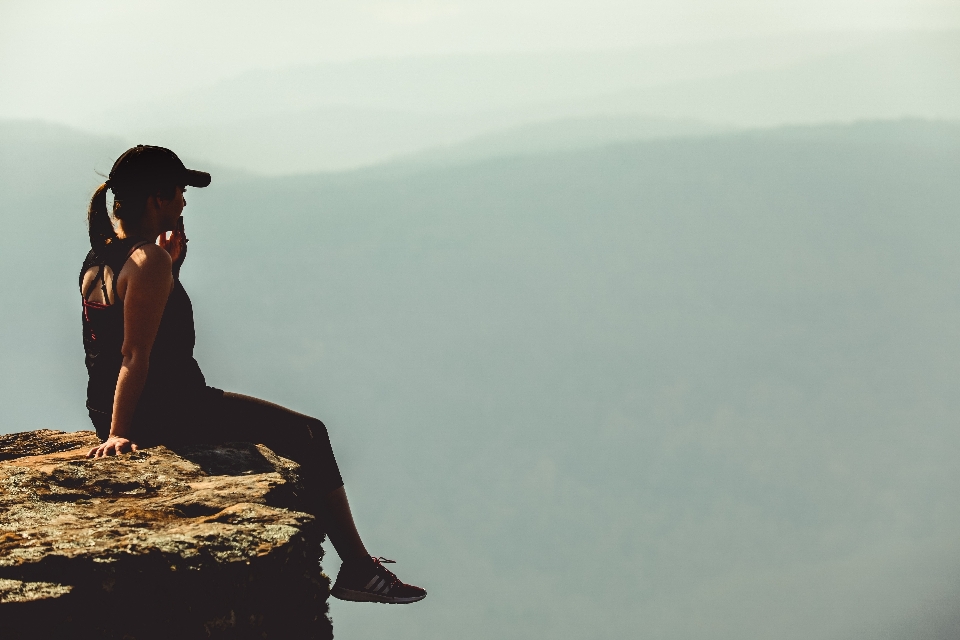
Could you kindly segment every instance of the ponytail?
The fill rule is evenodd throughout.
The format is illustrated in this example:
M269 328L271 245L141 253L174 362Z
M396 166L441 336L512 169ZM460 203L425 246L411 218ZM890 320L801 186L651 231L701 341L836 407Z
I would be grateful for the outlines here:
M116 238L113 226L107 210L106 201L106 195L109 185L105 182L98 187L91 199L88 211L88 226L91 248L96 252L102 249Z

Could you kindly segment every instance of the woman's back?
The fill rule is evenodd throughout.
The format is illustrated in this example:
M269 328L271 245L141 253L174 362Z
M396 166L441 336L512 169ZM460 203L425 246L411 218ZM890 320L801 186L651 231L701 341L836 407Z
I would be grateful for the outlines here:
M117 292L117 283L124 265L136 249L147 243L128 239L116 239L97 252L90 251L84 261L80 276L80 286L83 297L83 339L86 366L88 371L87 407L99 430L105 429L108 433L117 382L123 360L124 320L123 302ZM179 279L175 277L173 287L168 297L150 355L150 366L145 385L137 406L134 421L136 427L145 428L158 419L172 419L186 405L191 405L200 400L207 391L205 379L193 355L195 337L192 304Z

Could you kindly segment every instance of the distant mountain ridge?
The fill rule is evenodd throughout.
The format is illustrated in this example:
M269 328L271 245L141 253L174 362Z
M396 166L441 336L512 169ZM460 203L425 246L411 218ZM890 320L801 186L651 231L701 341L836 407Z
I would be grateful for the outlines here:
M748 71L703 80L678 82L589 99L567 106L567 110L610 114L661 115L668 113L680 118L691 118L739 126L757 126L914 117L960 119L960 82L956 79L960 65L960 34L932 34L926 38L877 43L856 49L819 56L774 69Z
M387 162L422 164L440 166L452 163L459 164L493 158L548 153L593 148L611 144L622 144L646 140L710 135L727 132L733 128L691 120L628 116L603 116L552 120L513 127L480 135L454 144L438 146Z
M420 162L436 164L519 154L532 154L564 149L590 148L610 143L714 133L731 128L690 120L629 116L569 118L515 125L494 115L471 118L455 115L431 116L409 112L373 112L368 110L324 108L290 115L282 119L268 118L221 126L146 132L142 137L208 162L240 169L254 167L261 173L270 175L303 174L327 171L341 171L393 162Z
M123 104L108 112L87 114L83 126L100 130L126 132L136 130L225 124L320 108L354 107L361 110L417 112L427 114L475 114L520 110L626 90L728 75L732 73L781 67L826 53L845 51L873 42L877 37L859 34L799 34L771 39L749 39L685 45L650 47L632 50L465 55L443 55L403 58L386 58L329 63L300 67L251 71L199 89L172 95L161 103Z
M120 105L109 113L88 114L75 125L120 136L130 141L150 138L182 149L207 162L270 175L352 169L471 140L476 152L500 137L507 146L567 145L592 130L595 139L607 141L641 139L636 126L604 126L612 120L660 121L671 131L680 120L697 123L694 128L743 128L858 120L911 118L960 119L960 86L955 77L960 64L960 32L798 39L779 44L749 41L632 51L484 56L453 56L345 62L303 68L257 71L150 104ZM552 143L543 140L552 125L569 121L575 131L551 133Z

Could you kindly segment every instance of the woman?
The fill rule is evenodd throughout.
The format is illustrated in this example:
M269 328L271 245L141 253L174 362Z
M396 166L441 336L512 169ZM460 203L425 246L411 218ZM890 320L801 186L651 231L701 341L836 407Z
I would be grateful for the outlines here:
M107 181L94 192L88 214L91 247L79 276L83 305L84 343L88 373L87 408L102 445L91 450L88 457L98 458L160 443L247 441L262 443L280 455L298 461L305 485L310 489L317 512L325 510L330 538L343 563L331 594L345 600L396 603L414 602L425 598L425 590L403 583L381 563L393 561L371 557L357 532L325 426L320 421L261 400L208 387L193 354L195 339L191 302L178 278L187 250L182 217L186 186L207 187L211 175L187 169L172 151L159 147L140 145L128 150L116 160ZM106 208L106 190L113 190L115 229Z

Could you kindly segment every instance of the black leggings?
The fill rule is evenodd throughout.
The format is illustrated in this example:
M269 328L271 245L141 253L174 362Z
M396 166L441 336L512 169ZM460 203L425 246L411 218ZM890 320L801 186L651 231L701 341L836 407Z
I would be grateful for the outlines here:
M301 476L306 488L322 497L343 486L343 481L336 461L325 425L319 420L257 398L208 388L212 393L187 416L182 413L175 418L158 420L155 428L134 430L134 440L138 445L208 443L240 441L262 444L281 456L297 462L301 467ZM99 437L105 441L110 429L110 416L90 410L90 415Z

